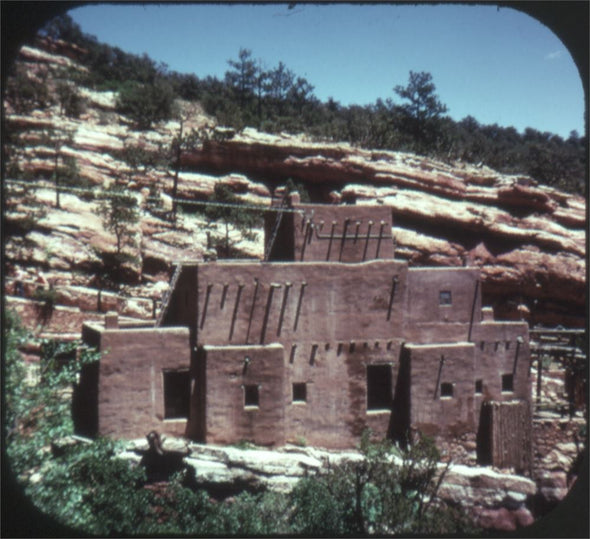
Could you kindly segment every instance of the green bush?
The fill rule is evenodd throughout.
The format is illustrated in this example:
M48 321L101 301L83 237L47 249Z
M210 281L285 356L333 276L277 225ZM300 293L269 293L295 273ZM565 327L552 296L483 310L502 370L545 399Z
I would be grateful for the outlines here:
M144 84L136 82L127 83L121 90L117 102L117 111L127 116L136 124L137 128L142 130L149 129L153 123L171 118L173 114L173 106L175 95L172 87L168 82L163 79L157 79L156 82Z
M223 236L219 235L215 235L212 239L214 245L224 258L230 258L235 252L229 236L230 225L239 230L243 238L254 240L257 234L252 229L256 226L262 226L262 212L255 209L240 207L242 203L240 199L236 196L228 186L221 183L215 183L214 192L209 198L209 202L214 203L206 207L204 214L211 221L221 221L224 225L225 233Z
M5 314L3 334L5 345L6 366L5 383L6 407L5 440L13 471L18 475L42 464L45 458L44 448L53 440L73 433L73 424L69 394L83 365L98 360L98 353L84 347L77 341L53 344L42 342L42 348L47 352L40 364L40 381L35 384L26 382L26 366L18 348L31 338L21 324L16 314L9 311ZM73 356L80 346L79 359L58 364L58 357L63 356Z
M294 509L290 518L290 524L293 532L300 535L331 536L342 535L351 531L350 521L351 511L346 502L345 496L336 496L335 485L330 486L327 477L317 478L311 477L300 480L292 492L290 498Z
M6 99L12 106L17 114L28 114L36 109L44 109L53 103L48 89L47 80L47 71L40 71L35 77L29 74L26 66L22 64L15 64L14 71L11 76L7 78L6 85Z
M74 84L69 81L59 81L56 87L56 90L60 106L61 113L73 118L79 118L83 111L83 101Z
M432 441L422 437L407 450L402 451L388 441L370 443L368 432L363 435L360 448L365 458L357 462L347 462L334 466L328 471L316 477L302 480L294 490L291 496L292 510L290 522L295 532L308 535L351 535L431 534L473 532L472 526L464 517L437 497L440 475L437 469L439 454Z
M231 501L220 505L207 532L215 534L239 536L270 536L289 533L291 531L288 526L286 515L288 509L286 496L278 493L266 492L259 494L252 494L245 492L237 496Z
M103 192L99 202L98 212L102 219L103 225L105 229L115 234L116 240L116 253L120 259L124 245L132 240L135 234L135 226L139 219L139 215L138 211L136 198L126 190L124 186L117 183L113 183Z

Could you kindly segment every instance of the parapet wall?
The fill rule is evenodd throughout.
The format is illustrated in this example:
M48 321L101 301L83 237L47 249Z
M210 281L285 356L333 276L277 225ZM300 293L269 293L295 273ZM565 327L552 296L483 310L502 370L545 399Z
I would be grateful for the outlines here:
M426 323L434 326L440 324L446 325L456 323L465 324L478 323L481 319L481 294L479 282L480 273L478 268L465 267L463 268L412 268L408 270L408 308L405 318L410 334L407 340L417 342L411 334L413 329L419 333ZM469 335L465 334L463 338L458 340L468 340ZM433 340L427 334L426 339Z
M306 204L295 204L292 208L296 212L284 214L271 253L271 259L300 262L310 261L361 262L376 259L393 259L394 255L392 232L392 217L390 208L383 206L363 206L349 205L337 206ZM276 217L270 213L266 223L266 237L271 237Z

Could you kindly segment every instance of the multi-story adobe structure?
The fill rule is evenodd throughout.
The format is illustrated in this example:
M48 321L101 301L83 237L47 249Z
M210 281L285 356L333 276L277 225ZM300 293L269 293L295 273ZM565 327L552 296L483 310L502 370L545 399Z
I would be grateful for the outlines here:
M480 460L526 468L530 460L530 395L528 325L524 322L495 322L491 308L482 308L478 268L409 268L407 262L394 259L391 209L378 205L352 205L336 206L300 204L296 194L290 197L287 209L267 218L267 261L186 261L177 265L170 292L154 328L119 327L116 314L107 315L105 325L84 324L83 339L106 353L99 364L85 369L76 401L86 420L85 432L120 437L140 437L153 430L205 442L227 444L245 440L269 446L304 440L309 444L331 448L355 447L363 430L370 428L376 436L402 439L413 428L442 441L468 436L477 441Z

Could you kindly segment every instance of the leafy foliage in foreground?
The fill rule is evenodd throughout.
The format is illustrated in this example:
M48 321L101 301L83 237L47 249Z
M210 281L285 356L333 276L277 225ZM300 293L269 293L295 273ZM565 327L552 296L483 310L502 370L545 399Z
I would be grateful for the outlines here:
M347 462L332 467L327 473L300 481L291 495L293 506L291 521L294 532L306 535L376 535L472 533L476 531L469 521L454 508L450 507L437 497L438 488L446 470L438 473L439 452L429 438L421 438L406 450L401 450L387 441L376 443L369 442L369 432L365 432L361 442L361 449L364 459L357 462Z
M12 469L22 482L26 496L41 510L61 524L79 532L101 536L114 535L174 535L269 536L298 534L320 536L471 532L469 524L436 496L440 477L437 467L439 453L429 439L421 439L407 450L402 451L388 442L371 443L367 432L361 442L362 460L336 465L321 475L301 479L290 495L272 492L252 493L245 492L221 502L213 501L205 491L193 489L190 475L186 471L175 474L168 483L148 483L145 469L116 456L121 450L120 442L101 438L89 444L64 445L58 450L53 442L74 432L67 391L76 381L76 376L81 365L98 359L97 353L89 350L78 352L78 361L66 360L80 343L42 342L44 358L39 380L35 385L27 381L25 365L18 349L29 339L15 314L6 311L4 329L6 368L5 388L6 402L5 428L8 454Z
M27 375L27 370L18 348L29 339L16 314L11 311L5 311L3 318L3 331L5 366L4 392L5 398L5 437L8 453L15 472L22 473L43 463L45 453L44 448L53 440L73 433L74 427L71 412L71 390L82 365L98 360L98 353L90 349L80 348L78 360L66 361L59 360L75 355L80 343L75 341L60 343L49 341L41 341L41 348L46 352L40 363L37 382L32 381Z

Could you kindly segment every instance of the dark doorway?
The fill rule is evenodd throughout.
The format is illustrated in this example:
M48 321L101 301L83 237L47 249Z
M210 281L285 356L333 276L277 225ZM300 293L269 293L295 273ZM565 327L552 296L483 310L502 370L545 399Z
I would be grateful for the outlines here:
M99 361L83 365L80 375L79 381L74 387L72 399L72 415L76 434L88 437L95 437L98 433L98 391L99 369Z
M164 419L186 419L189 415L190 391L190 378L188 370L169 370L163 372L164 390Z
M395 394L392 405L392 411L388 431L388 438L396 441L404 448L406 448L409 440L410 418L411 396L410 388L411 384L411 379L410 364L411 360L410 353L407 348L402 347L400 355L400 361L395 390Z
M367 368L367 410L390 410L392 403L392 378L390 365L369 365Z
M490 406L485 406L483 402L480 409L478 430L476 437L476 451L478 464L483 465L490 465L492 461L491 434L492 423L491 410L492 410Z

